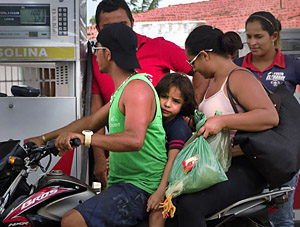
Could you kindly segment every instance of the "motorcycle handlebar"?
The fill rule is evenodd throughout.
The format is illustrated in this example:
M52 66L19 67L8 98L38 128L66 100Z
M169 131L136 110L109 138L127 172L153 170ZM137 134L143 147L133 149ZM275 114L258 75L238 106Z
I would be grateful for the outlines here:
M76 138L74 140L73 138L70 142L70 143L72 147L75 146L80 146L81 144L81 143L80 139Z
M30 142L26 143L27 151L29 155L37 154L39 153L41 154L45 152L46 151L48 151L54 155L57 156L59 152L55 146L55 140L50 140L52 141L48 141L46 145L44 145L37 147L34 143ZM70 140L70 144L72 147L81 145L81 143L80 139L76 138Z
M24 159L17 156L10 156L7 162L11 165L17 170L27 169L26 165L30 166L34 166L38 165L42 169L43 167L39 164L40 160L51 154L55 156L57 156L59 152L55 146L55 140L50 140L52 141L48 141L46 145L39 146L39 147L35 144L31 142L25 143L24 147L27 152L27 156L30 158L26 161ZM72 147L81 145L81 143L80 139L76 138L69 141ZM48 169L48 165L47 168L42 171L44 172ZM51 161L51 157L49 162L50 163Z
M46 150L47 148L50 152L51 153L56 156L57 156L59 152L55 146L55 140L50 140L52 141L48 141L46 145ZM76 147L80 145L81 145L81 143L80 139L76 138L70 140L70 144L73 148L74 146Z

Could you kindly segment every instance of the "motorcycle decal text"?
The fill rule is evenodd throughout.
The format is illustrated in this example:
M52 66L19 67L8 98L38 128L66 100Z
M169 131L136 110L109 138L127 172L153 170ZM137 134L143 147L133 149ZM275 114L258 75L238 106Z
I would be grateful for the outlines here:
M31 199L26 200L23 204L22 203L21 210L22 210L32 205L33 204L37 203L35 202L40 202L56 194L57 194L58 190L56 189L52 189L49 191L44 192L42 191L38 191L41 193L35 194L35 197Z
M20 226L27 227L31 227L31 226L29 222L14 222L16 223L11 223L7 226L10 227Z
M68 191L69 190L65 188L51 187L47 187L35 193L24 201L20 205L10 212L4 220L3 223L8 223L13 221L24 221L24 219L20 220L20 218L25 218L20 215L23 213L27 210L48 199L55 195L59 194L63 192Z

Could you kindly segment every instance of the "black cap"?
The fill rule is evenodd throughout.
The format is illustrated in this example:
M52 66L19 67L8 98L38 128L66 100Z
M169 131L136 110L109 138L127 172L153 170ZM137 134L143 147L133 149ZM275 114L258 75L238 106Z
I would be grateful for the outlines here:
M110 50L112 54L112 58L119 67L125 69L130 69L141 68L136 55L138 42L137 37L134 31L123 23L114 23L104 27L99 33L97 37L97 41L104 47L106 47Z

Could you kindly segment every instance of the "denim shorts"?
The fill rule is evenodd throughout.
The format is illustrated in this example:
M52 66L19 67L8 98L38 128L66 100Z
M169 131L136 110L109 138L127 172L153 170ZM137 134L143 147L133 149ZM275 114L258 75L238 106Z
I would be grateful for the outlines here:
M135 186L129 183L118 182L112 185L104 191L91 198L83 203L74 208L75 209L80 212L89 227L104 227L127 226L132 226L137 224L148 217L148 212L146 211L147 203L150 194Z

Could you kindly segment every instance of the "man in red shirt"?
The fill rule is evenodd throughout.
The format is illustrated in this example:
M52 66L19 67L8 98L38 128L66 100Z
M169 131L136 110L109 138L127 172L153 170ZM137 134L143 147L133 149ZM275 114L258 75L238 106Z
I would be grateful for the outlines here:
M142 35L137 34L138 40L138 47L137 56L141 66L141 69L136 71L149 74L149 78L153 84L155 86L164 75L170 72L170 70L187 74L193 76L193 83L195 90L197 103L200 103L208 85L208 81L203 78L198 72L194 72L191 66L187 62L187 58L185 55L185 51L174 43L168 41L161 37L153 39ZM104 27L109 24L121 22L132 28L134 21L130 10L125 0L103 0L98 5L95 16L96 20L96 27L99 32ZM115 89L112 79L109 75L99 72L99 67L95 56L93 56L94 74L93 79L91 105L91 113L93 113L103 106L105 103L109 102L112 94ZM98 148L94 149L94 156L96 165L94 167L94 173L96 177L101 183L103 188L106 186L107 178L107 171L106 158L104 154L104 151ZM103 128L97 133L105 133Z
M193 72L190 65L186 62L186 58L184 50L175 44L160 37L153 39L136 33L138 40L138 49L137 56L141 65L142 69L137 69L138 72L146 72L153 85L155 86L165 74L170 73L170 70L187 74L193 74ZM105 104L110 101L110 97L114 90L114 86L111 79L108 74L104 74L99 72L98 64L95 57L93 55L93 68L94 74L93 81L92 94L101 94Z

